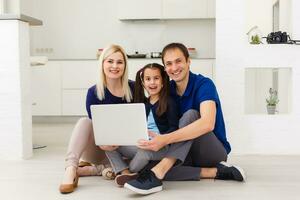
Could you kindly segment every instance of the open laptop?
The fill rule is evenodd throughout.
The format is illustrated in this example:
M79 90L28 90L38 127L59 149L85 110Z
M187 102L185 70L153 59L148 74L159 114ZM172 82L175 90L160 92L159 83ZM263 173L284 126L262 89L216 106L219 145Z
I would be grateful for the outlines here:
M93 105L91 106L91 110L95 142L96 145L137 145L137 141L140 139L144 139L148 140L148 135L146 117L145 107L143 103L136 103L132 104L115 104Z

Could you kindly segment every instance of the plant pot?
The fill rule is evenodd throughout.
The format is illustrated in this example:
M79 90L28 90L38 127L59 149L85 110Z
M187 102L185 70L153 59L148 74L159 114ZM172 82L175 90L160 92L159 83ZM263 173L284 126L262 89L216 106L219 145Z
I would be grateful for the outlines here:
M275 114L276 110L276 105L267 105L267 110L268 114Z

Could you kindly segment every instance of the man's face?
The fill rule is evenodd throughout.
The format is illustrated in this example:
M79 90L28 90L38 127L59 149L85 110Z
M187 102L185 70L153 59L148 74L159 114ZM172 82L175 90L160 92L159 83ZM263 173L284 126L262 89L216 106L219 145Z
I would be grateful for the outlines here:
M186 60L183 53L177 48L173 49L171 49L166 52L164 58L164 60L165 70L171 79L178 83L188 78L189 69L190 63L190 59Z

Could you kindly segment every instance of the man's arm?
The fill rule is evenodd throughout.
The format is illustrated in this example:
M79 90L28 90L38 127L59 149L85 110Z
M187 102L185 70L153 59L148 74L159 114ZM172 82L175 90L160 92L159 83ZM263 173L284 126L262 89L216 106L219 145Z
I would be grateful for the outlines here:
M157 151L166 145L174 143L193 139L212 131L214 128L216 117L216 104L215 102L211 100L206 100L208 101L203 101L200 105L200 119L199 119L192 123L182 128L172 132L168 134L160 135L152 135L155 137L150 141L143 140L139 141L139 147L143 149L149 149L147 150Z

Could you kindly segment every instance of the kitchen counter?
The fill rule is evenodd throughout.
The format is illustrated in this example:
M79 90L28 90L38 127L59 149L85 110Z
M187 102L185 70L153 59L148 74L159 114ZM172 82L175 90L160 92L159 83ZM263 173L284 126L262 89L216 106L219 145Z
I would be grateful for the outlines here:
M85 58L87 59L49 59L49 61L97 61L97 59L91 59ZM142 60L140 61L145 60L160 60L161 62L161 58L128 58L128 60ZM192 60L215 60L215 58L189 58Z
M26 15L20 14L1 14L0 16L0 20L19 20L24 22L28 22L30 26L39 26L43 25L43 22L40 20Z

